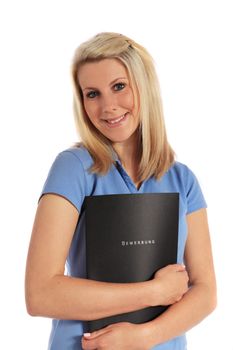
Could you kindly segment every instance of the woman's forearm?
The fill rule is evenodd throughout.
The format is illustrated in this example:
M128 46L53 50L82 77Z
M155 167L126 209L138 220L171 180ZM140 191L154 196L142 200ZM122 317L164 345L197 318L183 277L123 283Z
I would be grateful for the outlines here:
M171 306L160 316L154 320L143 325L145 327L149 343L152 346L165 342L184 333L197 324L209 314L213 311L216 306L216 291L203 284L197 284L190 288L189 290L180 301Z
M29 267L26 282L26 300L28 311L31 315L44 316L62 319L70 319L91 320L134 311L152 306L161 305L169 305L179 300L187 290L187 285L188 279L186 271L182 265L174 264L166 267L160 270L155 274L155 278L149 281L134 283L109 283L65 276L61 274L43 278L39 278Z
M26 298L28 312L34 316L40 316L51 317L61 319L70 319L89 320L101 318L117 314L138 310L149 306L149 294L151 294L151 287L148 282L133 283L125 284L98 282L90 280L69 277L62 275L52 277L44 286L37 287L34 291L27 287Z

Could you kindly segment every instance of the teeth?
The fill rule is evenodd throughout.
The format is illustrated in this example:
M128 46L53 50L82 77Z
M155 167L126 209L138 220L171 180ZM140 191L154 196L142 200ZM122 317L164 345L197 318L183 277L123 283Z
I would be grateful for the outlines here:
M108 123L113 124L117 123L122 120L125 116L125 113L124 115L116 119L112 120L107 120Z

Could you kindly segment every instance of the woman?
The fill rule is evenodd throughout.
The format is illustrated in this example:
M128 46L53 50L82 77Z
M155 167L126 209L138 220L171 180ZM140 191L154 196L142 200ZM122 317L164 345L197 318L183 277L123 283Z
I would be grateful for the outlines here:
M54 318L48 349L106 349L110 350L139 349L182 350L186 349L186 339L184 333L203 319L216 307L216 288L206 211L206 204L196 177L187 166L174 161L174 153L167 141L158 81L154 69L152 58L144 48L132 40L122 35L114 33L101 33L79 46L75 54L72 67L72 76L74 87L74 103L76 120L82 143L59 154L52 166L42 192L38 206L29 249L26 274L26 301L29 314ZM82 205L86 195L95 195L129 193L153 193L155 192L178 192L180 196L178 249L177 264L170 265L158 271L152 280L146 282L119 284L98 282L86 279L85 262L85 230L82 212ZM125 322L114 324L93 333L86 333L86 321L137 310L145 307L158 305L171 305L164 313L152 321L142 324L133 324ZM63 272L67 262L68 276Z

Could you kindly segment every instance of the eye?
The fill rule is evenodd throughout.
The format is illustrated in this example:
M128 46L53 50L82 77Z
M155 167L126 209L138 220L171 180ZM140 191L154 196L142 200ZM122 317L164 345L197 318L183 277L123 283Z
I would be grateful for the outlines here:
M94 97L98 96L98 92L94 90L89 92L86 94L87 99L88 98L96 98Z
M125 88L125 84L123 83L118 83L113 86L113 87L115 91L117 91L121 90Z

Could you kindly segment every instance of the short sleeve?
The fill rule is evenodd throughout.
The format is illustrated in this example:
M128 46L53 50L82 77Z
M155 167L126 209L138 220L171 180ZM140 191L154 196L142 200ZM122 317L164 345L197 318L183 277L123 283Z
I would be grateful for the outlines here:
M186 174L185 178L186 190L187 212L188 215L193 212L202 208L206 208L207 206L203 193L197 178L193 172L187 167L186 168Z
M62 152L57 156L52 165L42 190L41 196L50 193L57 194L65 198L73 204L80 213L82 204L85 198L86 186L85 171L81 161L75 154L68 150Z

